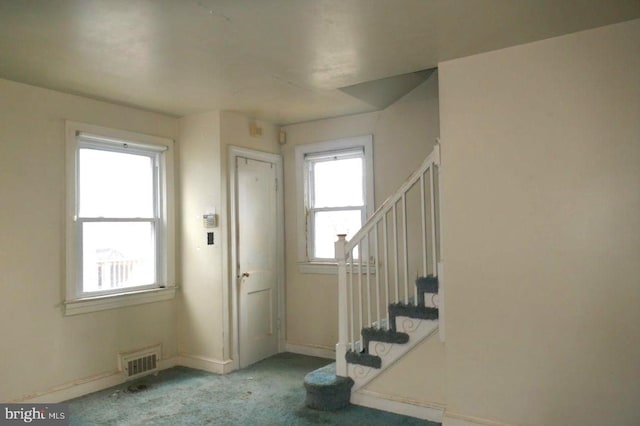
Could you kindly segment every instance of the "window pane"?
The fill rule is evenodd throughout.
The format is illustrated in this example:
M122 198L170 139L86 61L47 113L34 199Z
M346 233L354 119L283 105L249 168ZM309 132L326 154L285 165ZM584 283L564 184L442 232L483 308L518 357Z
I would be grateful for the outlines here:
M311 202L313 207L319 208L324 207L359 206L364 205L363 192L363 158L349 158L327 161L313 162L314 173L313 174L313 192L314 198Z
M349 239L361 228L361 217L362 213L360 209L357 210L331 211L314 212L314 257L317 258L335 259L335 249L334 244L337 239L337 234L347 234L347 239Z
M91 149L79 149L79 216L84 217L144 217L149 218L154 216L153 199L153 169L152 158L147 156Z
M82 253L83 263L83 292L91 292L154 284L155 280L155 251L153 223L147 222L110 222L88 223L84 222L83 227Z

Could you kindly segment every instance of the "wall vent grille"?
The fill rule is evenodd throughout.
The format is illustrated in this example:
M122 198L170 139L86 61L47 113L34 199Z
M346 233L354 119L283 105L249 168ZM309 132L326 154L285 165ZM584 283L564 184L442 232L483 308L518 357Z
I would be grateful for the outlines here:
M159 345L154 347L144 349L133 352L123 353L119 354L119 363L120 371L124 372L128 380L153 373L158 371L158 363L160 359L161 348Z

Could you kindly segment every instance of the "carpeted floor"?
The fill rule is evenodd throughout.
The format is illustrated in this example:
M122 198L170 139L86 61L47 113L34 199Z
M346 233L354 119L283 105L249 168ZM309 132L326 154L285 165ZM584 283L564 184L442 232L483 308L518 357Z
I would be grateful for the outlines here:
M170 425L174 426L219 425L303 425L314 424L337 425L424 425L435 426L436 424L413 418L356 406L351 406L337 412L321 412L306 408L303 403L305 395L303 380L305 374L329 363L326 359L283 353L262 361L248 368L225 375L217 375L182 367L178 367L163 371L157 376L151 376L69 401L71 425Z

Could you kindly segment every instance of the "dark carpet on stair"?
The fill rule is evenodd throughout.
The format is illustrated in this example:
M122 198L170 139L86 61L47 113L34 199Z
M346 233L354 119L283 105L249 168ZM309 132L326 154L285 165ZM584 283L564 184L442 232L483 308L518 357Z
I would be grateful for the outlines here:
M304 407L305 392L303 382L305 374L329 363L329 360L287 353L283 353L259 362L248 368L225 375L218 375L182 367L177 367L160 372L157 376L150 376L70 401L70 425L286 425L308 425L313 424L336 425L437 425L431 422L357 406L351 406L337 412L321 412Z

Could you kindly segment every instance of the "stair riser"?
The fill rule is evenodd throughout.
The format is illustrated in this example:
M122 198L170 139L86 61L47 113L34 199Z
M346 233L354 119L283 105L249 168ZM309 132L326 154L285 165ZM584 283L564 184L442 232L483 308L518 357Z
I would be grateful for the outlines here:
M423 320L438 320L438 309L434 308L425 308L420 306L396 304L389 305L389 319L392 331L399 331L397 328L397 317L406 317Z

